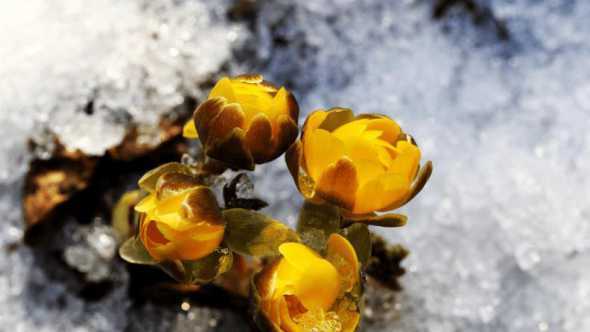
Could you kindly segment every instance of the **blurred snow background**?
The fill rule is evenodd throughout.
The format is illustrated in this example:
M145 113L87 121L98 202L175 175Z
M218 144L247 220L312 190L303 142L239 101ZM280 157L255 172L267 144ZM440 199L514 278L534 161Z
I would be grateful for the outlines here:
M200 84L229 65L230 71L261 70L269 80L293 85L304 115L317 107L346 106L358 112L381 112L396 118L416 138L425 158L433 160L435 167L433 178L421 195L402 211L411 217L406 228L380 231L387 237L408 247L411 252L393 322L371 328L376 331L590 331L590 183L588 179L590 156L590 2L582 0L480 0L470 2L488 10L479 25L462 6L453 7L439 20L432 19L433 1L387 0L263 1L251 30L243 23L229 23L225 15L230 1L74 1L9 1L0 4L0 209L4 219L0 226L0 326L18 331L85 331L198 329L196 321L219 313L193 312L193 316L159 311L149 306L127 318L126 272L115 271L117 287L107 296L90 304L47 276L27 247L11 247L22 235L19 188L31 154L26 149L26 138L51 130L68 145L96 155L119 142L129 121L153 125L161 114L180 104L184 96L201 96ZM271 202L273 215L292 223L299 200L281 159L257 169L257 191ZM245 49L257 49L246 61L235 57L234 49L243 47L244 40L249 41ZM494 19L506 25L508 39L499 38ZM208 324L203 330L219 328Z

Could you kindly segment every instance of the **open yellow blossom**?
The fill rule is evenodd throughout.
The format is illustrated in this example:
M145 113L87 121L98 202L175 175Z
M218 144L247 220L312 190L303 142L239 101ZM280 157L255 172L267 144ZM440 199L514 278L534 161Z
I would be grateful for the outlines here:
M156 261L173 260L197 260L210 254L220 245L224 234L224 223L219 206L213 193L208 187L198 184L195 179L188 175L175 172L160 174L153 191L135 206L135 210L141 214L141 221L139 235L144 246L148 252Z
M192 119L185 125L184 136L190 138L199 138L203 144L206 154L210 157L224 162L233 168L248 169L253 169L255 164L261 164L272 160L284 153L297 137L298 106L292 94L283 87L279 88L263 80L262 75L244 75L231 78L224 77L214 86L207 99L195 111Z
M298 243L284 243L279 248L282 257L265 268L255 279L255 285L259 298L258 307L266 319L266 325L277 332L305 332L309 331L328 332L351 332L356 330L360 318L358 303L358 295L352 295L353 288L357 291L360 276L358 259L353 247L347 239L337 234L332 234L329 238L327 246L327 253L324 258L305 245Z
M318 110L309 115L304 125L301 140L292 146L287 153L287 163L299 189L308 199L324 201L337 205L354 214L364 214L395 209L409 200L414 195L412 185L419 169L420 151L411 137L403 132L395 121L383 115L373 114L363 114L355 117L351 110L335 108L328 111Z

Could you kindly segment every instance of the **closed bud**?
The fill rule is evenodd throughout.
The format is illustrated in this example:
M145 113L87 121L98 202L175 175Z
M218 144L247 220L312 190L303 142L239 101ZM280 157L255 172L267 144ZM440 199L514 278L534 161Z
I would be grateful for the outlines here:
M351 110L335 108L328 111L318 110L309 115L304 125L301 139L290 148L286 156L288 167L299 189L306 198L314 201L331 203L342 208L350 215L365 215L380 211L388 211L403 205L421 189L430 174L431 164L427 162L427 171L418 173L421 154L420 150L410 135L404 133L395 121L383 115L369 114L354 116Z
M284 243L279 248L282 257L266 267L254 278L255 306L257 313L256 322L264 329L279 332L319 331L326 332L351 332L357 329L360 318L360 275L358 258L352 245L343 237L337 234L333 234L328 238L326 255L322 257L310 248L300 243Z
M167 164L153 171L149 172L140 180L140 184L144 184L143 188L149 192L147 196L134 207L140 215L139 237L150 256L156 261L172 261L176 260L187 261L197 260L214 252L220 245L224 235L225 225L220 208L212 191L186 172L182 173L174 172L183 169L173 164Z
M231 78L222 78L214 87L210 93L207 100L200 104L194 113L192 119L185 125L184 136L190 138L199 138L203 145L207 156L225 163L233 169L254 169L255 164L261 164L275 159L286 151L297 137L298 106L292 94L283 87L279 88L263 80L262 75L244 75Z

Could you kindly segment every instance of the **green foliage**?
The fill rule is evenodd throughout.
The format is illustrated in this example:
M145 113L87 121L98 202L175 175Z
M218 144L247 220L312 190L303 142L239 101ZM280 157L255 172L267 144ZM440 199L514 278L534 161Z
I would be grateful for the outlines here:
M278 248L282 243L289 242L300 242L299 237L296 233L285 225L268 217L266 215L249 210L238 208L223 211L223 216L227 223L226 228L225 242L230 249L240 254L261 257L279 255Z
M140 239L136 237L132 237L127 239L119 249L119 254L121 258L128 262L133 264L154 265L158 263L148 253Z
M315 204L309 201L306 201L301 209L297 225L297 230L301 237L303 243L312 248L318 252L323 253L326 248L326 242L331 233L339 233L341 218L339 208L331 205L325 205Z
M361 223L363 224L381 227L386 227L390 228L395 227L401 227L407 224L407 216L400 214L391 213L382 215L377 215L373 213L371 214L357 216L345 217L345 224Z
M371 243L371 236L368 229L368 225L356 223L344 229L343 229L342 233L348 240L351 243L355 250L358 258L362 265L365 267L371 255L371 251L372 247Z
M194 261L184 261L183 264L185 271L185 281L192 283L204 283L209 282L231 269L233 262L233 253L227 248L218 248L211 254L201 259Z

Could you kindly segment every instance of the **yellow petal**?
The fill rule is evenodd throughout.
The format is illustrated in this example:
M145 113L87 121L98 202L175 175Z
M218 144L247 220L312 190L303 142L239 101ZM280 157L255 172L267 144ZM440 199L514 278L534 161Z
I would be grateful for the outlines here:
M326 259L330 261L335 266L339 273L343 287L342 292L349 292L359 280L359 269L360 267L358 258L355 250L351 243L346 238L333 232L328 239L327 244L327 252Z
M204 221L211 224L216 224L223 225L223 220L219 206L214 194L208 187L203 186L199 186L194 188L187 193L181 204L181 208L178 212L189 222L194 223Z
M366 159L358 159L353 162L357 171L358 176L359 188L371 180L379 177L384 174L385 174L385 170L383 166L379 161Z
M214 226L203 223L202 225L192 226L192 228L183 230L175 229L168 224L160 221L155 222L153 220L150 225L152 228L150 234L150 228L146 234L148 236L150 249L155 253L151 255L160 259L178 260L196 260L205 257L214 251L220 244L223 238L224 230L222 226ZM157 225L157 232L154 230L152 225Z
M256 162L265 161L273 154L274 148L271 141L272 137L272 129L271 122L268 116L262 112L254 116L245 134L245 143Z
M198 135L196 127L193 119L189 120L183 127L183 136L190 139L194 139L198 138Z
M266 265L264 269L254 277L254 280L258 293L262 300L267 300L271 298L274 293L276 289L275 281L278 267L280 260L276 260Z
M360 314L358 306L356 303L352 302L353 300L349 298L341 298L335 306L335 311L339 318L342 325L342 332L355 332L360 322Z
M158 244L165 244L170 242L162 233L159 229L157 222L153 221L146 223L147 227L146 232L146 237L151 241Z
M195 124L197 133L200 139L203 144L208 141L209 132L211 123L219 114L223 109L227 103L227 99L223 97L217 97L213 98L209 98L198 106L193 115L193 123Z
M233 90L236 97L236 102L240 104L244 112L246 120L246 127L249 126L250 121L258 114L263 113L267 115L271 119L275 117L275 111L273 108L273 98L276 92L276 90L261 84L257 84L238 82L233 82Z
M157 204L156 194L150 194L142 199L135 207L135 211L139 212L140 213L146 213L156 208Z
M380 138L392 144L397 138L401 132L401 129L397 123L391 119L387 118L382 118L380 119L373 119L368 121L367 126L367 130L377 130L381 131Z
M225 77L218 81L211 91L208 98L223 97L229 102L236 102L236 97L230 79Z
M386 173L373 179L362 185L357 193L357 197L353 211L354 214L358 214L367 213L379 210L389 205L393 202L406 197L409 192L410 182L405 176L394 173Z
M335 162L343 156L344 152L344 143L338 139L327 131L321 129L317 129L312 131L303 143L304 154L305 156L306 169L311 177L317 182L320 178L323 171L327 169L329 165Z
M386 145L389 144L381 140L378 140L376 146L375 144L375 149L377 153L379 162L380 162L382 166L386 169L388 169L392 163L396 155L395 151L391 145Z
M255 166L254 161L251 154L247 148L244 141L244 131L240 128L234 128L226 138L222 140L215 140L212 144L205 147L205 151L206 155L214 159L216 159L225 163L233 169L241 169L254 170Z
M340 139L344 141L351 140L361 136L366 129L367 129L367 125L369 120L361 119L362 120L357 120L349 122L333 131L333 134Z
M299 173L301 165L302 151L302 146L301 141L298 140L293 144L289 147L285 155L285 159L286 161L287 167L298 188L299 186Z
M223 227L215 232L208 233L209 239L201 240L195 240L195 239L183 241L179 243L177 247L178 259L183 260L196 260L202 258L211 254L214 250L218 248L222 241L224 232Z
M307 309L318 309L328 310L337 298L340 289L338 272L332 264L304 245L297 243L285 243L278 248L284 258L279 265L277 276L279 287L289 286L293 286L293 293Z
M279 114L275 119L273 127L273 132L272 143L274 147L275 152L273 156L273 159L277 157L289 148L297 138L298 132L297 118L293 118L286 114Z
M178 195L168 197L168 198L158 201L156 209L154 213L159 216L169 214L176 213L180 212L181 204L188 194L188 192L183 193Z
M326 118L328 114L326 111L322 110L317 110L313 112L307 117L307 118L304 124L303 129L304 134L309 132L310 134L313 130L317 129ZM306 139L304 136L304 140Z
M381 149L375 144L376 140L375 139L371 140L364 137L359 137L355 138L351 137L352 138L345 138L346 151L345 153L355 164L357 160L365 160L373 162L378 164L380 161L378 150Z
M288 242L290 243L285 243L279 246L279 251L286 261L292 264L294 269L300 271L304 271L308 269L314 260L322 259L317 253L308 247L300 243L292 242Z
M350 210L354 207L355 196L358 186L357 172L355 166L350 159L345 157L340 159L335 163L330 165L321 175L316 187L316 194L323 199L336 205Z
M262 74L242 74L236 76L232 78L232 82L233 81L245 83L262 83L264 79Z
M278 326L282 325L281 324L281 308L280 297L275 298L277 299L271 299L270 309L268 312L268 318Z
M190 239L195 241L208 240L216 237L217 233L224 230L224 225L212 224L205 222L198 223L196 224L179 218L176 222L172 222L169 220L157 219L159 228L166 238L179 240Z
M279 300L279 305L280 323L281 329L287 332L304 332L292 319L291 313L289 309L289 305L285 296L281 296Z
M291 103L289 93L284 87L281 87L276 94L273 99L270 108L271 112L270 117L273 118L281 114L290 114Z
M161 254L167 254L164 252L162 252L161 247L165 246L169 242L159 230L155 221L147 219L142 222L140 230L140 238L145 247L148 252L155 260L160 261L166 257Z
M204 144L210 144L210 142L223 139L235 128L244 128L245 124L245 114L240 104L234 103L226 104L218 115L210 121L209 126L207 142Z
M408 180L412 180L415 176L417 172L419 165L420 156L421 154L419 148L409 142L405 141L399 141L396 146L399 153L393 162L391 163L390 170L396 173L402 174L406 176Z
M353 120L354 116L352 110L344 108L332 108L328 110L327 115L325 119L318 128L320 128L331 132L340 127Z
M342 324L342 332L355 332L360 322L360 313L356 312L349 312L351 311L344 313L340 313L339 316L341 318Z
M161 175L156 183L155 191L157 199L161 201L172 196L178 195L183 193L194 188L203 183L193 176L181 173L172 172L168 172Z

